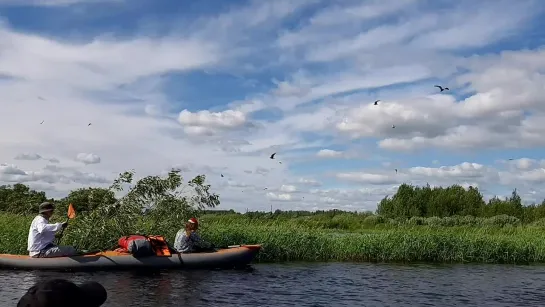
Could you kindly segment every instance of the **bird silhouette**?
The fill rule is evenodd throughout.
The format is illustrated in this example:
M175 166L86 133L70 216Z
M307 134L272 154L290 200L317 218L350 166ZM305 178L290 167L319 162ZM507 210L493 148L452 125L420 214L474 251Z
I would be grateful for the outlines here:
M44 122L44 120L41 120L43 121L39 124L43 124Z
M374 105L378 105L378 102L381 100L376 100L374 103Z
M223 176L225 175L221 174L220 173L221 177L225 177Z
M513 161L515 159L511 158L510 157L509 161Z
M88 126L91 126L91 123L89 123Z
M276 154L277 153L273 153L270 157L270 159L274 159Z
M398 169L395 169L396 175L398 173Z
M441 92L445 90L449 90L449 88L447 87L444 88L438 85L433 86L436 87L440 89L441 91Z
M392 125L392 128L396 128L396 126L394 125Z

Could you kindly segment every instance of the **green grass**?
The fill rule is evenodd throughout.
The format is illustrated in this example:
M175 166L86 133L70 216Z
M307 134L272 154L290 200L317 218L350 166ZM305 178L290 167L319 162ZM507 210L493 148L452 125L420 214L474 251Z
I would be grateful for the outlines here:
M238 244L263 244L263 249L256 260L263 262L292 261L368 261L391 262L429 262L532 263L545 263L545 230L541 222L529 225L503 223L510 218L493 218L476 222L470 218L466 218L465 224L454 218L448 220L433 218L420 220L414 219L405 222L397 221L390 221L374 217L372 222L368 217L352 220L337 216L328 218L320 217L305 217L286 219L265 218L253 219L240 215L206 215L201 218L203 237L218 246ZM26 244L28 228L33 217L0 214L0 253L26 254ZM91 244L77 247L84 249L93 248L109 249L117 240L117 236L108 237L100 236L98 231ZM62 243L78 245L77 221L66 230L66 237ZM182 222L160 232L172 241L176 232L184 224ZM147 229L146 219L142 219L136 229Z

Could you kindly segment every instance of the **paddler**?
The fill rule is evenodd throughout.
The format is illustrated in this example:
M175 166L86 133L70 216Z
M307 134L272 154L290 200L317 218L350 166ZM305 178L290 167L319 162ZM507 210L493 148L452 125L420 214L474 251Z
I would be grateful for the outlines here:
M53 204L49 202L45 202L39 205L39 215L34 218L30 226L28 237L28 248L29 256L35 258L46 258L70 256L76 255L77 253L76 249L70 246L57 246L54 242L56 233L68 226L68 222L60 223L48 223L55 209Z
M213 245L201 239L197 232L199 225L199 223L197 219L193 217L188 220L184 228L180 229L177 233L175 238L174 247L178 252L183 253L187 253L210 252L215 251Z

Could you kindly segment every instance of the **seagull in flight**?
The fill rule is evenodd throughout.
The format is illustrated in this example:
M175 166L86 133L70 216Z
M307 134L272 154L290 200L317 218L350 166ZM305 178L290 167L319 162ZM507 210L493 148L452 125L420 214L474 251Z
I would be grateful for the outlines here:
M433 86L436 87L440 89L441 91L441 92L445 90L449 90L449 88L447 87L444 88L438 85Z

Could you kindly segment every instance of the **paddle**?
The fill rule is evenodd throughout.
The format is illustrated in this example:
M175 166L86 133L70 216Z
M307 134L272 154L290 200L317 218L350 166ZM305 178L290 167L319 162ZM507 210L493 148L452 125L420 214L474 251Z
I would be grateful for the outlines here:
M68 207L66 223L71 219L73 219L76 217L76 213L74 208L72 204L70 203ZM59 234L57 245L59 245L61 241L63 234L65 228L63 228Z
M227 246L212 246L212 249L217 249L215 250L221 249L225 249L236 248L244 246L242 245L231 245Z

